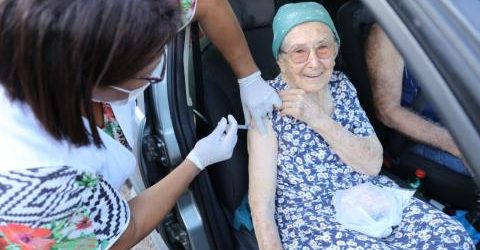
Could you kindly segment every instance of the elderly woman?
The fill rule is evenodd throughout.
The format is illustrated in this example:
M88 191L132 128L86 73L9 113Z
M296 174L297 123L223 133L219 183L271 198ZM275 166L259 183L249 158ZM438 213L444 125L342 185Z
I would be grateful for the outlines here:
M386 238L374 238L342 227L334 218L335 211L331 201L334 191L348 188L368 181L377 185L395 186L394 182L386 177L378 175L382 162L382 148L366 115L359 104L355 89L344 74L333 70L340 40L332 21L326 10L319 4L310 2L284 5L280 8L274 19L273 25L274 37L272 49L281 71L280 75L269 83L279 92L283 102L282 110L275 110L270 117L267 136L262 136L257 128L251 129L248 134L250 186L249 197L256 235L261 249L331 249L348 248L373 249L472 249L472 243L462 226L441 212L414 197L404 211L402 223Z

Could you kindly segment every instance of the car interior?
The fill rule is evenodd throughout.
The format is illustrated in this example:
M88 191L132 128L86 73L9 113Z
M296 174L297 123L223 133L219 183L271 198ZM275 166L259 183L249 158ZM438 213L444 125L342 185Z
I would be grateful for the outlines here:
M238 130L238 141L231 159L208 167L208 173L217 197L229 226L227 230L231 232L235 249L257 249L254 235L244 230L238 231L233 229L233 215L235 210L239 205L246 194L248 189L248 155L246 145L246 130ZM220 118L230 114L237 118L238 124L244 124L243 114L238 84L235 76L217 48L212 43L207 43L201 48L202 88L203 95L196 100L203 100L204 107L199 109L205 116L209 124L215 124ZM230 1L243 30L253 57L261 72L264 79L273 79L279 72L271 51L271 42L273 38L271 23L273 19L275 8L274 1ZM199 87L198 80L196 82L196 91Z
M350 80L355 86L358 92L358 97L372 124L384 148L385 156L383 169L403 179L413 176L416 169L424 169L428 176L425 180L425 192L427 196L440 201L448 206L465 209L471 207L474 201L474 184L472 178L460 174L441 166L437 163L405 150L415 142L405 136L385 126L376 119L371 90L366 67L364 51L365 43L370 27L375 21L373 17L365 7L358 1L350 1L342 6L338 11L336 15L336 25L342 39L342 43L341 51L344 62L344 68L341 70L348 75ZM420 110L425 97L417 97L413 109ZM460 196L457 194L465 194Z
M336 24L342 43L335 68L346 74L357 89L358 97L372 124L384 148L384 162L381 173L393 178L400 186L407 187L406 179L413 176L416 169L424 169L427 174L425 181L425 195L439 202L442 207L457 209L469 209L475 200L474 183L472 179L442 167L436 163L409 152L405 149L413 143L410 139L382 125L375 117L375 113L365 60L364 51L365 40L375 19L359 0L325 0L316 2L324 4ZM202 173L192 185L193 194L199 205L211 248L218 249L257 249L254 233L244 229L236 230L233 226L234 211L238 208L248 191L248 154L246 144L246 130L238 130L238 141L231 159L214 165L207 168L207 173ZM198 138L206 136L220 118L232 114L240 124L245 124L238 85L235 75L217 48L201 35L197 25L192 25L192 55L195 84L194 88L195 92L193 108L195 115L196 123L191 119L178 120L176 124L189 124L189 131ZM229 0L245 35L251 52L265 80L273 79L280 73L271 51L271 45L273 37L271 24L276 10L283 4L301 1L271 0ZM193 148L193 141L184 144ZM182 249L179 245L171 248ZM181 94L184 88L176 91Z

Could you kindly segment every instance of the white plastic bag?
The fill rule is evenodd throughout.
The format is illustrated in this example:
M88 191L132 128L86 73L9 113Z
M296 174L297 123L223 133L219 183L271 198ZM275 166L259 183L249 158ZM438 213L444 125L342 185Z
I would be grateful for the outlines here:
M333 203L336 213L335 215L337 222L341 223L345 228L357 231L372 237L381 238L385 237L391 234L393 226L397 226L401 223L403 210L406 206L414 193L414 190L376 186L368 182L343 190L336 191L333 197Z

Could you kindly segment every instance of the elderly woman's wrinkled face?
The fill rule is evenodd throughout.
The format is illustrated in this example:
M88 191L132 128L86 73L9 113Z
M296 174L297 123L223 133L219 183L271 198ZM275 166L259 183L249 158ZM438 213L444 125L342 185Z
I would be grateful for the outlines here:
M284 80L288 83L290 87L303 89L307 92L318 92L327 85L331 77L335 63L335 59L337 52L337 46L332 33L328 26L318 22L307 22L299 25L292 29L286 36L281 47L278 61Z

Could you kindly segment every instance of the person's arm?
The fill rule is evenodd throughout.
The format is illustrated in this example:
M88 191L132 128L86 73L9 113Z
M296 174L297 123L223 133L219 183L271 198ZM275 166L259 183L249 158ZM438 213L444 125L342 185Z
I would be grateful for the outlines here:
M229 64L232 68L237 78L243 78L253 73L258 70L257 66L254 61L249 50L247 43L241 28L230 5L227 0L198 0L194 20L198 21L207 36L218 48Z
M163 219L175 204L177 200L195 177L201 171L189 160L184 160L179 166L163 179L157 183L129 201L129 205L131 213L131 217L130 222L126 230L111 249L129 249L148 235Z
M439 148L461 158L461 154L448 131L444 128L422 117L411 110L401 106L402 82L404 66L404 62L401 56L379 25L374 24L371 29L366 45L366 58L369 75L372 86L372 92L377 116L382 123L417 141Z
M208 38L215 44L227 61L237 77L240 85L240 93L246 125L250 123L252 117L262 133L265 133L265 126L263 121L267 114L273 110L273 106L280 107L282 102L274 89L266 83L254 61L242 30L230 5L227 0L198 0L194 19L198 21Z
M329 114L332 111L326 106L331 106L332 102L329 97L319 98L317 94L307 94L303 89L297 89L291 88L281 92L280 95L283 101L282 111L282 115L290 115L305 122L318 133L322 136L336 154L348 165L358 172L372 176L377 175L380 170L383 160L383 149L381 144L375 134L364 136L355 135L346 128L332 119ZM358 113L364 114L363 111Z
M309 125L318 133L322 136L332 149L340 158L344 162L358 172L364 174L374 176L379 173L383 160L383 149L381 144L375 134L367 136L359 136L355 135L349 131L340 124L334 121L330 116L324 115L320 116Z
M229 123L227 127L227 120L222 118L213 132L206 137L197 142L195 146L182 163L164 178L157 183L129 201L130 212L131 216L127 228L111 248L114 249L129 249L149 234L163 219L175 204L177 200L197 174L206 167L214 163L222 161L231 157L234 148L237 141L237 121L229 114L228 119Z
M268 249L282 249L282 247L274 215L275 207L275 197L277 170L277 140L273 132L271 122L266 122L267 134L263 135L256 129L249 129L247 140L249 156L249 190L248 195L255 232L259 248L263 250Z

